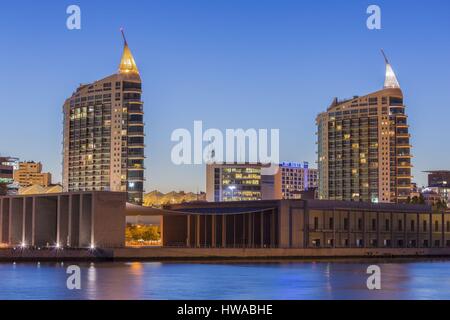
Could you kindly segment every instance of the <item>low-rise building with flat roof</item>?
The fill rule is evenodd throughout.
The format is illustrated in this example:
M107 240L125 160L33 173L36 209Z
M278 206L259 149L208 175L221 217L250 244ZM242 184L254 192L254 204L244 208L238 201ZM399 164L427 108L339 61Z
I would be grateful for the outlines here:
M396 204L377 204L357 202L314 200L277 200L275 201L260 201L173 205L165 208L167 214L163 214L163 246L175 246L223 248L409 248L450 247L450 213L433 213L430 206L424 205Z

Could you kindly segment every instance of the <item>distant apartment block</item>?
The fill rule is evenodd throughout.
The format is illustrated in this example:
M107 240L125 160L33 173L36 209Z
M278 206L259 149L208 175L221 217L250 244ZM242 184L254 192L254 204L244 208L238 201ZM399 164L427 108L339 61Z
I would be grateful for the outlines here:
M310 191L314 193L318 185L318 169L309 168L309 164L306 162L302 163L294 162L284 162L279 165L279 169L275 175L269 175L263 174L262 179L262 188L263 200L299 199L301 199L306 191Z
M110 76L92 83L81 85L71 97L67 99L64 105L64 138L63 185L64 191L106 191L127 192L129 202L139 204L143 203L144 177L144 140L143 103L141 98L142 86L140 75L134 59L124 36L124 49L118 72Z
M407 202L412 190L411 158L412 160L409 129L403 95L391 66L386 57L386 77L384 89L371 94L342 101L335 99L327 111L319 114L316 120L318 132L319 199L371 202L398 203Z
M26 188L31 186L36 185L43 187L47 187L51 185L51 173L42 173L42 165L39 161L38 163L34 162L19 162L19 169L14 171L14 181L22 188Z

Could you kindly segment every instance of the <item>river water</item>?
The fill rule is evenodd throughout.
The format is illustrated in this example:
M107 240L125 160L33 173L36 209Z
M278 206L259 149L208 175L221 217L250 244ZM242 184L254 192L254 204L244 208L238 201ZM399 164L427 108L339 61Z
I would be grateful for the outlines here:
M0 263L0 299L201 299L350 299L450 299L450 260L411 260L377 261L373 260L359 261L351 261L261 262L131 262L59 263ZM366 272L369 265L378 265L381 270L381 290L368 290L366 282L369 276ZM67 280L70 275L65 272L70 265L79 265L81 289L68 290Z

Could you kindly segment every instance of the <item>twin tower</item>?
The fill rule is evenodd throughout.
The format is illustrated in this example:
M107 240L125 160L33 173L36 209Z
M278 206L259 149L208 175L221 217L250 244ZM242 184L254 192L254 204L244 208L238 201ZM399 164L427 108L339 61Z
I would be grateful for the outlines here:
M64 191L115 191L128 193L128 201L135 204L142 204L143 198L144 170L144 132L142 92L142 84L137 66L122 31L124 42L124 48L118 72L101 80L88 84L81 84L69 99L65 101L63 108L64 117L63 162L63 183Z
M410 139L402 92L396 77L388 60L385 55L386 69L384 89L365 96L342 101L335 99L327 111L317 116L318 141L319 197L323 199L372 202L407 202L412 190ZM64 104L64 140L63 181L64 191L120 191L128 193L128 201L135 204L142 204L143 198L144 170L144 140L143 103L141 99L142 89L139 72L124 35L124 45L123 53L117 73L93 83L81 85Z
M412 191L411 154L410 135L402 92L392 67L383 52L386 64L385 84L383 89L365 96L342 101L335 99L327 111L319 114L316 120L318 132L319 197L323 199L353 201L407 203Z

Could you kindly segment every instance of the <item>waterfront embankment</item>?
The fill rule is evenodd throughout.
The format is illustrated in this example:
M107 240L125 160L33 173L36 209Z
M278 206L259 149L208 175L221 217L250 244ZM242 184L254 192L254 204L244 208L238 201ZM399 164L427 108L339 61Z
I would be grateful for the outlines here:
M278 248L274 249L264 248L257 249L253 248L178 248L156 247L148 247L144 248L122 248L100 249L91 250L89 249L46 249L42 250L22 249L18 248L12 249L0 249L0 261L50 261L79 260L83 261L140 260L195 260L226 259L265 259L269 260L282 259L334 258L360 258L419 257L450 257L450 248L324 248L316 249L312 248L302 249L286 249Z

